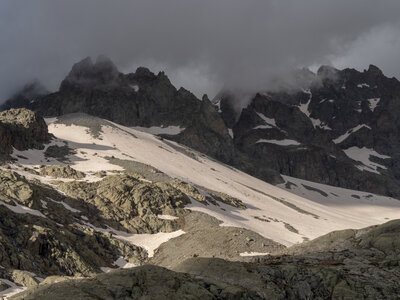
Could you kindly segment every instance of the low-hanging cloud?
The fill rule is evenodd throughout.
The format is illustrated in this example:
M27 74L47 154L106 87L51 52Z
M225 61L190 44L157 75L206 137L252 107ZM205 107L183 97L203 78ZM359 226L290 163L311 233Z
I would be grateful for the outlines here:
M149 66L153 71L165 70L175 85L185 87L199 95L206 92L212 97L222 88L243 91L251 91L268 87L276 76L283 76L289 71L299 67L333 63L341 67L348 66L364 68L370 63L378 64L388 75L400 75L400 52L399 21L400 1L396 0L285 0L217 0L145 0L141 1L77 0L60 1L50 0L23 1L19 0L5 0L0 3L0 100L28 81L38 79L54 91L74 63L87 56L108 55L123 72L133 71L139 65Z

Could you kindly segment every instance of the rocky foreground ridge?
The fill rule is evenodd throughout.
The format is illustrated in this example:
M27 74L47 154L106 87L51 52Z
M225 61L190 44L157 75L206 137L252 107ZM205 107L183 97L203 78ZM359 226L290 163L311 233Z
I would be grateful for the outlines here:
M375 226L361 230L350 230L335 232L306 243L285 250L283 254L252 259L248 262L233 262L212 258L191 258L174 267L172 271L160 267L148 265L125 270L120 270L87 278L52 277L9 299L63 299L70 297L77 299L170 299L174 298L197 299L397 299L400 292L399 271L400 222L396 220L379 226Z

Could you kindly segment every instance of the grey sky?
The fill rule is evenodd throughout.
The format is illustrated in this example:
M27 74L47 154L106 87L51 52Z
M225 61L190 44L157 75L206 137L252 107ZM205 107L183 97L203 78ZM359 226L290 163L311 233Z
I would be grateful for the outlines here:
M74 63L87 56L108 55L123 72L134 71L138 65L149 66L155 73L163 69L177 87L183 86L199 95L206 92L212 98L223 86L240 90L253 90L268 87L272 77L284 74L293 68L331 63L339 67L367 68L370 63L377 64L387 75L400 77L400 0L225 0L145 0L141 1L75 0L2 0L0 6L0 99L3 99L19 86L32 79L37 78L54 91Z

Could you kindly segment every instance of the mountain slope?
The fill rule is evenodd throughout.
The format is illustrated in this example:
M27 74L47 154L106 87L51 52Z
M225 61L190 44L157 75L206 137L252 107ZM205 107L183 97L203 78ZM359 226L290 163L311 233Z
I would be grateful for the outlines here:
M75 153L67 157L76 170L84 172L89 176L95 172L126 169L131 171L138 170L144 165L150 166L163 173L157 175L150 172L147 178L168 181L175 178L199 187L205 193L212 191L226 194L239 200L245 205L246 209L237 208L222 203L218 206L212 205L205 205L193 200L190 209L205 212L223 221L225 225L247 228L275 241L288 245L307 239L311 239L335 229L359 228L382 222L387 218L395 218L399 216L395 208L400 207L400 202L394 199L375 195L366 198L366 193L351 192L363 199L350 198L346 204L340 197L321 197L327 203L319 203L303 198L264 182L209 158L202 154L168 140L161 139L155 136L103 120L82 115L69 115L49 124L49 132L58 138L49 145L64 145L64 141ZM13 155L25 167L45 164L54 164L55 159L45 158L45 150L15 151ZM349 211L346 205L354 205L356 209ZM334 193L341 194L341 190L337 189ZM292 226L296 230L289 230ZM371 212L366 216L367 211Z
M279 299L280 295L299 299L324 294L353 295L356 290L362 294L377 297L385 293L392 296L396 291L396 275L391 270L396 251L386 238L390 232L396 234L397 226L383 225L366 240L362 235L370 229L358 231L350 230L337 234L328 232L333 230L364 227L400 217L400 202L392 198L324 185L284 176L284 182L280 187L274 186L219 162L197 151L167 139L84 114L71 114L46 120L45 132L53 137L50 142L37 149L22 150L12 149L11 160L0 166L0 266L1 295L10 295L30 286L34 288L15 297L38 297L44 293L54 296L65 296L71 284L75 293L94 298L93 294L87 295L87 288L94 289L99 282L104 288L96 290L102 295L127 293L127 289L103 284L115 280L132 283L132 276L140 276L137 287L126 295L167 295L176 292L191 296L192 288L213 298L232 296ZM280 287L283 278L304 282L289 289ZM381 260L361 278L357 272L377 258ZM176 284L155 288L154 283L172 276ZM53 280L52 275L84 276L81 280L60 278ZM179 274L153 266L135 267L143 264L151 264L190 274ZM361 235L365 251L352 246L357 244ZM228 269L231 276L221 279L218 275ZM133 268L132 270L112 272L115 268ZM369 288L362 291L357 288L361 283ZM152 126L153 131L171 130ZM261 283L266 281L275 283L267 287ZM203 276L205 280L198 280L197 275ZM211 265L219 266L218 272ZM329 243L331 235L336 239ZM318 238L308 243L303 241ZM95 275L101 272L111 274ZM364 253L374 253L371 257ZM254 256L260 257L258 263ZM242 263L251 260L251 264Z

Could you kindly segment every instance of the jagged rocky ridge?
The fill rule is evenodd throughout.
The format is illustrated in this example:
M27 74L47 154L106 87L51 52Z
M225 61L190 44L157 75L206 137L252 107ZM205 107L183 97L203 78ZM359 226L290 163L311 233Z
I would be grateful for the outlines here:
M388 78L376 67L371 65L368 70L361 72L351 69L339 70L324 66L319 69L308 89L283 92L265 92L256 94L247 107L242 110L237 119L233 124L229 114L222 113L224 120L232 126L235 147L248 155L261 159L263 163L283 174L308 180L353 189L357 189L392 196L398 196L400 192L399 162L400 136L398 117L400 110L400 82L394 78ZM232 110L231 97L227 94L221 97L219 104L223 112Z
M277 172L235 149L232 139L224 122L215 107L205 95L202 102L188 91L183 88L177 90L171 83L166 75L162 72L155 75L146 68L141 67L137 69L135 73L125 74L120 73L112 62L107 58L100 56L94 64L89 57L74 65L67 77L62 82L58 92L39 97L22 105L40 113L44 116L59 116L71 113L85 113L113 121L126 126L157 127L177 126L183 130L180 134L167 137L217 159L270 182L283 182ZM0 109L6 109L10 107L19 107L21 103L14 103L11 98Z
M157 127L178 126L180 133L168 137L269 182L276 183L283 182L278 173L341 187L367 191L396 197L400 194L398 169L399 131L398 124L400 85L397 80L388 78L374 65L362 73L352 69L337 70L331 67L321 67L317 74L304 70L297 74L303 90L291 87L289 91L279 92L263 91L254 96L247 107L239 112L229 91L219 94L213 106L205 95L201 101L184 88L176 89L162 71L156 75L145 68L138 68L135 73L122 74L108 58L99 57L94 64L89 57L74 65L70 73L63 81L58 92L32 98L28 101L18 101L16 95L1 108L26 106L47 116L58 116L70 113L82 112L101 117L126 126ZM233 133L231 138L229 130Z

